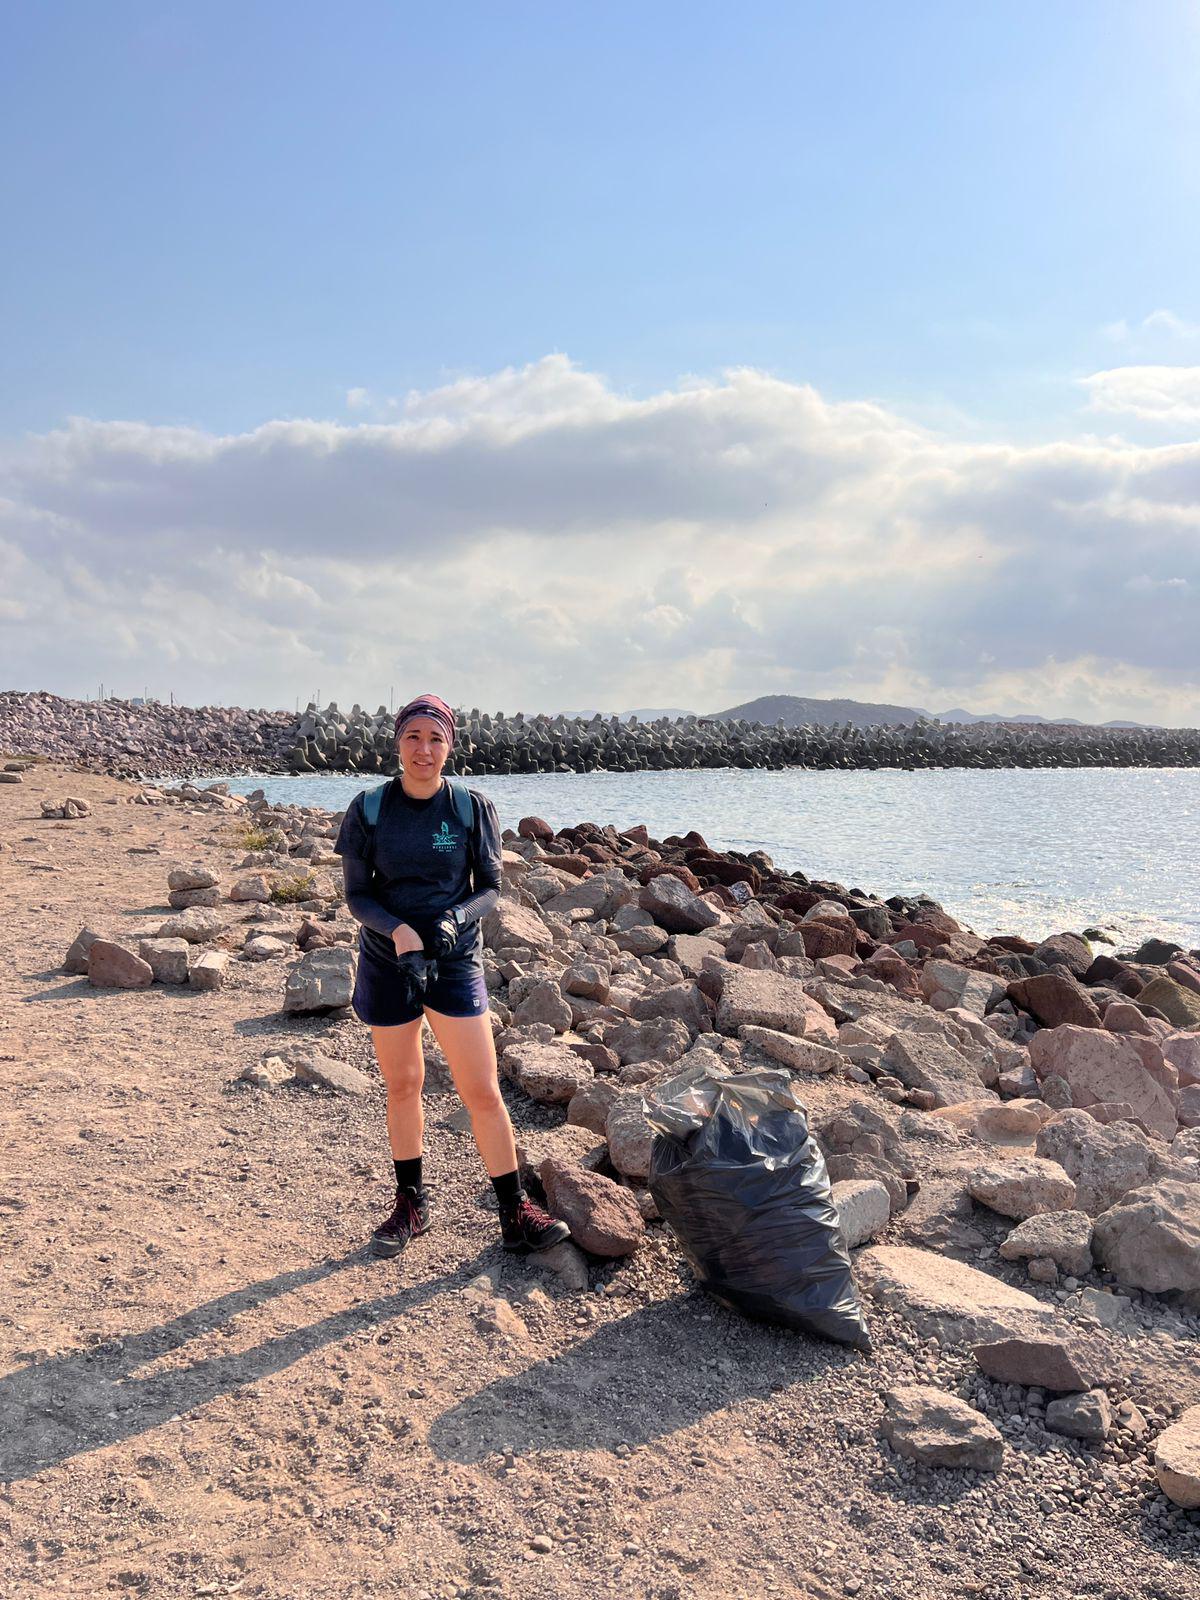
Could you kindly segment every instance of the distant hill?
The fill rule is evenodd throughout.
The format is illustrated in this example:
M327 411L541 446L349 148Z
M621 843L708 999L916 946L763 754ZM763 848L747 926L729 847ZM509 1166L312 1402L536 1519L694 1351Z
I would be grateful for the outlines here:
M849 724L860 727L894 725L907 726L930 714L915 708L888 704L866 703L848 699L816 699L785 695L763 697L728 710L706 714L714 720L745 720L773 724L782 719L785 726L817 725L829 726Z

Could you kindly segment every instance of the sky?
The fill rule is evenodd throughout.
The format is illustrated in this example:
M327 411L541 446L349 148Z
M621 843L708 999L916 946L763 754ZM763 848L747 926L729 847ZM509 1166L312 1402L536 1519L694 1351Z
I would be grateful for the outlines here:
M942 708L1200 725L1200 14L1192 0L961 3L413 4L49 0L9 10L0 69L0 510L0 687L276 706L320 698L373 704L431 687L457 704L510 711L732 706L763 694L840 695Z

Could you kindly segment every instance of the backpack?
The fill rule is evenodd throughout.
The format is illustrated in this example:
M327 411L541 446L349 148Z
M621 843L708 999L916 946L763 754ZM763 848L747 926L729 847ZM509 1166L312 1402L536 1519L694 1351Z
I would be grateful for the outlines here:
M469 839L474 819L474 808L471 794L466 785L447 778L445 782L450 790L454 817L467 833ZM363 819L368 829L373 831L378 822L384 793L389 785L381 784L373 789L361 791Z

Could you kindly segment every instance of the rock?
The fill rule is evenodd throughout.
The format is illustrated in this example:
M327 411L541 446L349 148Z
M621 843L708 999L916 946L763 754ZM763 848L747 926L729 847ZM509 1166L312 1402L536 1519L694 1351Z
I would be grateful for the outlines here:
M1200 1289L1200 1186L1166 1178L1129 1192L1096 1219L1093 1235L1093 1253L1098 1263L1115 1276L1122 1284L1161 1293L1171 1290L1194 1291Z
M1066 1024L1098 1029L1102 1027L1101 1015L1084 990L1065 971L1055 971L1014 981L1007 986L1007 997L1020 1009L1031 1013L1044 1028L1055 1029Z
M291 953L294 947L275 937L264 933L252 934L247 938L243 947L243 954L246 959L253 961L263 961L280 958ZM322 946L318 948L329 948Z
M259 1062L248 1064L236 1077L235 1082L244 1082L261 1089L275 1089L294 1075L283 1060L277 1056L270 1056Z
M293 1060L294 1077L297 1082L328 1089L341 1094L362 1096L370 1093L373 1086L373 1079L353 1066L318 1053L308 1054L297 1053Z
M1035 1142L1036 1154L1060 1164L1076 1185L1075 1207L1093 1217L1113 1206L1129 1191L1145 1185L1151 1178L1152 1150L1146 1135L1126 1122L1104 1127L1082 1111L1067 1109L1043 1126Z
M592 920L611 917L621 906L635 900L638 891L624 873L616 869L596 874L546 901L543 908L547 913L569 917L574 913L582 912L590 914L583 920Z
M181 984L188 981L190 945L184 939L141 939L139 943L138 953L151 967L155 982Z
M604 1003L608 999L611 983L611 972L607 965L598 962L576 961L562 973L560 982L562 993L580 996Z
M1193 1128L1200 1127L1200 1085L1192 1084L1180 1091L1178 1103L1178 1120L1181 1128Z
M606 1124L606 1133L612 1165L622 1175L642 1185L648 1181L654 1132L646 1118L641 1097L636 1094L625 1094L615 1101L609 1111Z
M887 1157L847 1153L829 1155L826 1160L827 1174L832 1184L859 1182L881 1185L887 1193L891 1212L895 1213L903 1210L908 1201L908 1191L904 1178Z
M11 770L7 767L2 771L0 771L0 783L9 784L21 784L24 780L22 775L19 771Z
M1079 1277L1092 1271L1094 1265L1091 1251L1092 1219L1082 1210L1067 1209L1047 1212L1032 1216L1013 1229L999 1247L999 1255L1005 1260L1036 1259L1050 1259L1064 1273Z
M933 1104L940 1106L995 1099L994 1094L984 1086L975 1067L956 1049L944 1039L929 1035L901 1032L894 1035L887 1045L882 1060L883 1069L910 1089L927 1090L933 1097Z
M200 955L189 967L188 976L189 986L199 991L212 991L222 987L230 958L226 951L207 951Z
M691 1042L691 1036L685 1024L674 1018L661 1018L642 1023L632 1020L615 1025L606 1032L605 1043L617 1055L622 1067L650 1061L670 1064L679 1060L687 1051Z
M959 1006L979 1017L983 1017L989 1006L1004 996L1006 985L988 974L963 967L955 963L927 958L922 968L919 979L920 991L935 1009L943 1011Z
M1070 1025L1039 1031L1030 1042L1030 1060L1040 1079L1054 1074L1068 1081L1076 1108L1099 1102L1127 1102L1144 1125L1170 1139L1178 1129L1171 1092L1166 1080L1167 1069L1155 1043L1129 1035L1110 1034L1105 1029Z
M269 903L272 897L272 883L265 873L252 873L243 876L234 882L229 892L230 901L237 902Z
M1033 951L1033 955L1048 967L1065 966L1076 979L1082 980L1089 970L1094 959L1092 950L1086 940L1072 933L1064 932L1052 936L1042 941Z
M550 1129L528 1129L516 1134L516 1147L519 1171L539 1175L542 1164L551 1160L561 1165L595 1168L608 1153L604 1135L579 1125L564 1124Z
M1052 1259L1044 1257L1033 1257L1027 1263L1026 1269L1028 1277L1031 1281L1055 1287L1060 1279L1057 1265Z
M538 913L507 896L503 896L482 921L483 942L490 950L498 950L521 945L539 952L547 951L553 943L553 936L550 928Z
M998 1103L980 1103L976 1112L976 1129L981 1136L1027 1140L1035 1138L1043 1123L1049 1117L1049 1109L1039 1102L1014 1099Z
M1057 1313L1031 1296L981 1271L953 1260L908 1246L873 1246L856 1257L856 1278L869 1295L895 1308L925 1335L950 1342L986 1342L1017 1336L1032 1337L1057 1326Z
M593 1079L593 1070L590 1064L570 1049L558 1044L519 1043L507 1046L500 1058L501 1071L532 1099L545 1105L566 1105L580 1089Z
M63 960L63 970L70 974L82 976L88 973L88 953L92 945L103 936L88 927L83 927L69 948Z
M190 864L177 864L171 867L168 873L168 886L171 891L180 891L203 890L217 887L219 882L218 876L206 866L196 863Z
M623 1257L633 1253L645 1237L645 1224L633 1192L598 1173L552 1159L542 1161L539 1171L551 1212L568 1223L573 1241L589 1253L607 1258Z
M677 878L668 874L662 874L653 878L642 887L638 900L639 907L648 912L658 926L670 933L681 934L698 933L719 923L720 915L708 902L702 899Z
M855 1248L884 1230L890 1220L891 1202L887 1188L878 1181L849 1180L831 1184L831 1192L838 1214L843 1241L847 1249Z
M1137 996L1139 1005L1155 1007L1176 1028L1187 1030L1200 1030L1200 995L1167 976L1155 977Z
M532 1253L526 1258L525 1265L554 1274L565 1288L574 1293L585 1293L589 1286L588 1266L587 1260L578 1247L569 1241L548 1249Z
M807 994L801 981L779 973L755 970L734 966L727 971L717 1011L717 1027L720 1032L733 1035L749 1024L831 1045L836 1042L836 1027L821 1005Z
M508 1300L502 1297L493 1297L481 1301L474 1313L476 1321L486 1330L515 1343L525 1343L528 1339L528 1327Z
M1107 1438L1112 1426L1112 1410L1107 1396L1102 1389L1091 1389L1084 1393L1072 1394L1051 1402L1047 1407L1045 1426L1049 1432L1080 1439L1095 1441Z
M1189 1509L1200 1508L1200 1405L1193 1405L1185 1410L1175 1422L1166 1428L1156 1441L1154 1448L1155 1471L1160 1487L1174 1504Z
M953 1177L935 1177L921 1182L921 1187L896 1220L898 1234L903 1240L940 1252L976 1253L987 1242L975 1225L975 1208L960 1179ZM829 1163L831 1179L833 1165L860 1159L852 1157L835 1157ZM893 1212L898 1209L893 1198Z
M1105 1007L1103 1015L1103 1025L1107 1031L1118 1033L1135 1033L1149 1037L1156 1037L1155 1028L1151 1021L1131 1001L1113 1001Z
M753 1025L744 1025L738 1032L743 1042L763 1050L766 1054L795 1071L817 1074L824 1073L845 1064L845 1058L840 1051L813 1040Z
M1200 1032L1180 1032L1164 1040L1162 1046L1165 1059L1176 1068L1181 1087L1200 1083Z
M1043 1213L1069 1210L1075 1202L1076 1185L1058 1163L1042 1157L1021 1155L1009 1159L991 1161L973 1170L967 1180L967 1189L974 1200L1003 1215L1021 1220Z
M573 1018L571 1006L563 997L558 983L551 980L543 980L534 984L522 1000L513 1007L513 1021L519 1025L543 1023L553 1028L556 1034L561 1034L571 1029Z
M352 999L355 977L355 956L346 946L310 950L289 970L286 981L283 1009L286 1013L318 1013L348 1007Z
M225 920L221 913L207 908L193 907L165 920L157 929L157 936L161 938L182 938L193 944L207 942L217 937L225 930Z
M909 1385L885 1392L885 1412L881 1424L882 1433L900 1455L925 1465L993 1472L1001 1469L1005 1447L1002 1437L994 1425L962 1399L928 1385Z
M554 829L542 819L535 816L528 816L519 821L517 830L520 837L535 840L543 844L551 842L554 838Z
M1173 942L1153 937L1142 943L1133 958L1135 964L1164 965L1181 953L1181 947Z
M1069 1392L1087 1389L1106 1376L1104 1359L1096 1343L1064 1335L1056 1336L1007 1338L974 1345L973 1354L980 1369L997 1382Z
M205 887L182 890L171 890L168 896L168 902L173 909L182 910L196 906L211 907L215 906L221 901L221 893L218 888Z
M89 947L87 973L89 981L95 986L123 989L135 989L148 988L153 982L154 974L150 964L132 951L113 941L96 938Z
M594 1080L585 1084L572 1096L567 1108L567 1120L569 1124L591 1130L602 1136L606 1136L608 1111L624 1091L615 1083L610 1080Z

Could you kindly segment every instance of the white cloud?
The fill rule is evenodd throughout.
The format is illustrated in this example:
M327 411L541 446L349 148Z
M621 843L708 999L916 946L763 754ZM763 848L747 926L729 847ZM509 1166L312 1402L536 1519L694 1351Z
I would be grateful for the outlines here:
M1119 319L1107 325L1101 330L1104 336L1113 342L1123 344L1143 338L1156 336L1185 341L1200 338L1200 324L1192 322L1165 308L1159 308L1150 313L1138 322L1131 325L1126 319Z
M1200 366L1130 365L1098 372L1081 380L1089 395L1089 406L1092 410L1126 414L1142 420L1191 428L1200 424Z
M634 399L556 355L525 368L456 381L397 401L387 422L275 421L242 435L83 420L9 448L0 499L6 669L12 683L76 694L101 679L187 698L289 705L313 692L373 702L417 684L469 705L535 710L574 704L678 704L709 711L768 692L847 694L930 706L1035 704L1048 713L1199 722L1200 443L1148 448L1117 441L1050 442L1032 449L951 441L875 404L830 402L813 389L744 369ZM1117 394L1119 373L1199 370L1130 368L1093 376L1093 401Z

